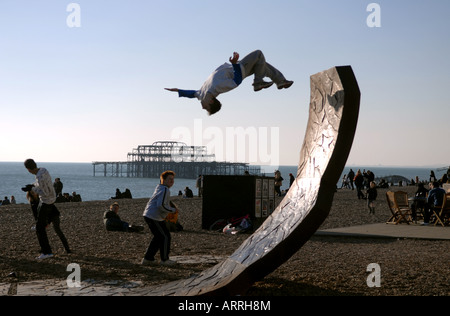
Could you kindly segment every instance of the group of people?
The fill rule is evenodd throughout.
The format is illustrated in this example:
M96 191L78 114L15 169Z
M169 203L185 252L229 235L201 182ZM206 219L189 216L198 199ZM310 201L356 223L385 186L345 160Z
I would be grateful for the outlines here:
M362 172L359 168L356 173L350 168L349 172L348 173L343 175L343 177L341 185L341 189L346 188L354 190L356 186L356 189L362 191L363 189L367 189L370 187L370 183L375 180L375 175L371 170L367 170L366 172L365 168ZM358 198L360 198L360 194L358 194Z
M49 241L46 229L47 226L52 223L55 231L61 240L67 253L71 252L68 241L61 229L60 224L60 213L55 204L56 200L56 194L55 189L52 183L50 174L46 168L39 168L33 159L27 159L24 163L25 168L32 174L35 175L35 183L23 186L22 191L26 192L36 224L35 228L39 244L41 249L41 253L36 259L41 260L53 257L53 253ZM153 238L146 252L142 261L142 265L151 265L156 263L155 256L159 250L161 260L160 265L172 265L177 263L169 259L171 237L169 229L166 223L166 218L170 215L176 219L179 213L179 208L170 201L170 189L174 183L175 173L172 171L164 171L160 177L160 183L156 188L152 196L145 207L143 214L144 219L153 235ZM105 212L104 219L107 230L133 231L142 231L144 227L131 225L121 220L118 214L119 205L117 202L112 204L109 211Z
M71 196L69 193L63 193L62 191L64 186L59 177L55 179L53 185L54 190L56 195L56 203L75 202L82 202L82 200L81 196L74 191Z
M193 198L194 196L193 192L189 187L185 187L184 193L180 190L179 189L178 196L182 196L184 198Z
M16 201L14 195L13 197L12 195L10 200L6 195L3 200L0 200L0 206L5 205L3 206L14 204L12 205L16 204Z
M111 199L132 199L132 195L130 190L127 187L124 192L121 192L119 188L116 188L116 192L114 197L111 197Z
M429 189L427 189L423 183L418 183L418 188L415 194L415 200L411 207L412 219L415 221L417 217L417 210L422 208L424 222L421 224L425 226L429 225L433 212L434 208L439 208L443 203L445 197L446 191L442 189L439 181L434 181L429 183Z
M367 200L367 205L369 210L369 214L375 214L375 201L378 195L377 188L377 184L374 182L375 178L375 174L370 170L362 170L358 169L356 174L351 168L348 173L343 175L342 181L341 188L347 188L353 190L356 188L357 192L358 199L363 199Z

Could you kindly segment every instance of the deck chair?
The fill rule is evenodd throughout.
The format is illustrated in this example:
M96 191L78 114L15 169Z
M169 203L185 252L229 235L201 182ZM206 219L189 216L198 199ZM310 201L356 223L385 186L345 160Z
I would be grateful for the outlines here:
M386 223L389 224L398 224L405 221L408 225L412 220L412 212L409 206L409 204L407 192L401 191L394 192L389 190L386 194L388 205L392 215Z
M450 219L450 193L446 193L444 197L442 206L440 207L433 208L433 213L435 217L435 221L434 225L435 227L438 223L444 227L445 225L449 223Z

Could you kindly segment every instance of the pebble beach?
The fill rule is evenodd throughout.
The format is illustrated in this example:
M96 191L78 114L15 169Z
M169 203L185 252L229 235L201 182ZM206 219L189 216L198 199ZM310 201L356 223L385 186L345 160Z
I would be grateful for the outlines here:
M138 282L139 286L153 286L188 277L215 265L216 261L231 255L250 234L227 235L219 232L203 230L201 226L202 208L202 199L197 197L190 199L172 197L181 210L179 219L185 230L172 234L171 258L206 257L216 259L181 262L175 266L142 266L140 263L152 237L147 226L142 233L108 232L103 225L103 214L109 207L113 200L57 204L61 214L61 227L67 238L72 250L72 254L66 254L60 241L50 225L48 229L49 240L55 256L41 261L35 259L40 253L35 231L30 230L34 223L30 207L26 204L13 205L0 207L0 283L11 283L13 276L20 282L44 280L64 280L68 277L67 266L73 262L81 266L81 280L125 282ZM394 296L403 295L426 296L431 295L446 296L450 294L450 242L442 240L342 237L315 235L295 254L279 268L252 286L247 293L248 296L328 295L335 296ZM378 197L375 203L375 214L369 214L365 200L358 200L356 190L342 189L336 191L330 213L320 229L335 228L385 222L390 216L385 197L386 189L378 189ZM132 224L145 226L142 214L148 199L119 199L120 209L119 214L122 219ZM381 287L367 287L367 266L376 262L381 268ZM412 196L416 187L390 188L407 191ZM281 202L282 198L278 198L277 203Z

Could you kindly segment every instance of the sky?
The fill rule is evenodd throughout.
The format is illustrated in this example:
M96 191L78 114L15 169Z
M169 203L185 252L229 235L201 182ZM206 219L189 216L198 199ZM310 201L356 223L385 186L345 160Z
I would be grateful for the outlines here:
M450 84L450 18L450 2L443 0L397 0L393 1L333 0L248 0L236 2L214 0L128 1L0 0L0 161L23 161L29 157L41 162L126 161L128 153L138 146L166 140L185 142L189 145L204 146L221 161L244 161L254 164L296 165L305 134L310 97L310 76L335 66L352 65L362 94L357 131L347 165L372 166L450 166L450 150L448 146L450 107L447 91ZM274 87L255 93L249 77L238 88L220 96L222 111L209 117L196 99L181 98L163 88L198 89L215 68L225 63L235 50L242 57L256 49L262 50L267 60L295 83L290 89L278 90ZM239 143L239 135L247 135L247 141Z

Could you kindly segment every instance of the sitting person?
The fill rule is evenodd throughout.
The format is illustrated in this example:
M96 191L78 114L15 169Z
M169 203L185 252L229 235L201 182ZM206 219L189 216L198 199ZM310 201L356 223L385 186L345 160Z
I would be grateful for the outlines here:
M421 225L428 225L434 208L438 208L442 206L443 200L445 196L445 190L439 187L439 181L435 181L429 184L431 189L428 195L427 204L424 211L424 223Z
M118 187L116 190L115 196L113 197L110 198L112 199L122 199L122 194L120 190L119 189Z
M2 201L1 205L9 205L10 203L10 202L7 196L5 196L3 201Z
M118 214L119 208L119 204L116 202L110 205L110 210L105 212L103 220L107 231L112 231L135 232L139 232L143 230L145 228L142 226L137 226L131 225L126 222L122 221Z
M131 199L132 199L132 195L130 190L127 187L126 189L122 194L122 198Z
M186 187L184 191L185 191L184 197L187 198L193 198L193 191L188 187Z
M428 193L428 189L426 189L423 183L418 183L418 188L416 192L415 193L415 198L414 202L411 206L412 215L412 219L415 221L417 217L417 209L424 209L426 204L426 197Z
M72 200L70 201L75 202L82 202L82 200L80 194L78 194L74 191L72 194Z

